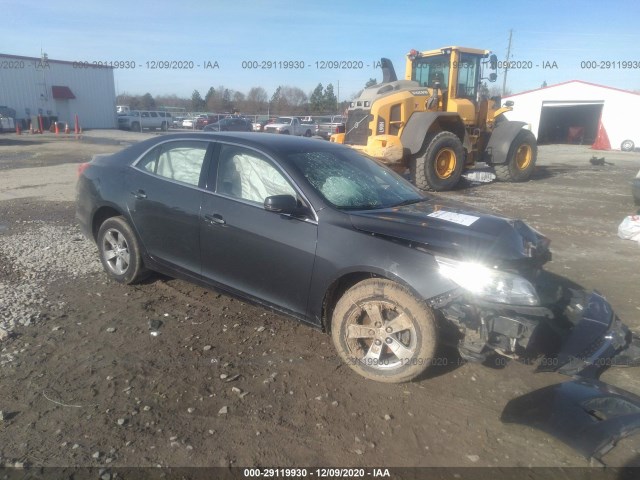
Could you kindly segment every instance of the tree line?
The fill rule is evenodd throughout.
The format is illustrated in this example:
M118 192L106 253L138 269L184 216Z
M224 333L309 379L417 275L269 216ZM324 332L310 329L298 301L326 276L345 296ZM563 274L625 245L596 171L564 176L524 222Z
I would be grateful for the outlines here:
M172 107L183 108L187 111L196 112L238 113L272 115L305 115L338 114L344 112L350 101L338 101L331 83L325 86L319 83L311 93L307 94L299 87L284 85L277 87L270 97L263 87L253 87L246 94L221 85L216 88L210 87L203 97L197 89L193 91L191 98L185 98L174 95L161 95L154 97L149 93L142 95L133 95L126 93L118 95L116 99L118 105L126 105L135 110L152 110L164 107ZM375 79L370 79L367 85L375 83Z

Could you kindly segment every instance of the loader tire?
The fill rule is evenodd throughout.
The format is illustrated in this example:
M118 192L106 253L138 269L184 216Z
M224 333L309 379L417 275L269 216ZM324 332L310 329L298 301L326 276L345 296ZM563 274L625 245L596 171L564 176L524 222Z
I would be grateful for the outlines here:
M505 164L495 165L495 172L496 176L499 181L514 182L521 182L529 180L535 169L535 165L537 157L537 146L535 136L530 131L522 129L515 137L510 147Z
M443 131L428 137L425 143L426 147L424 153L411 160L411 174L414 184L422 190L441 191L451 190L459 182L465 162L464 155L464 148L458 136L451 132Z

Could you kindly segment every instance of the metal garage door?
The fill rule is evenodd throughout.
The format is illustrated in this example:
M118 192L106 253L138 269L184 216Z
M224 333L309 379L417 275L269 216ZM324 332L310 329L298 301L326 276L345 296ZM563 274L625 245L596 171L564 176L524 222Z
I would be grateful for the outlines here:
M538 144L592 144L597 134L599 122L604 104L604 100L588 100L583 101L543 101L538 132Z

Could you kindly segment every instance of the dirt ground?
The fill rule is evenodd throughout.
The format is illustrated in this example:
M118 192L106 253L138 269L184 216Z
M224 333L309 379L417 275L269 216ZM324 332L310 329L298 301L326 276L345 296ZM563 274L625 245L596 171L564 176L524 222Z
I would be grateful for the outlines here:
M48 300L35 320L16 325L10 337L0 342L0 465L63 466L301 466L586 467L589 462L562 443L537 429L500 422L501 411L509 400L530 391L568 379L558 374L534 373L534 366L509 362L502 370L463 362L446 350L449 366L432 369L426 378L408 384L388 385L362 379L339 361L329 336L291 320L206 289L158 275L133 288L113 283L97 268L84 274L52 275L41 286ZM595 152L584 146L540 146L539 165L534 180L521 184L468 185L443 195L512 217L522 218L552 239L553 260L546 268L605 295L628 326L640 333L640 245L616 237L617 226L625 216L635 212L629 183L640 168L640 153ZM147 135L96 130L80 138L0 135L0 244L6 245L45 225L74 230L74 188L77 164L89 160L93 154L116 151ZM609 369L602 380L640 395L640 369ZM640 437L627 439L605 459L613 465L636 465L640 456ZM0 260L0 281L17 289L31 276L28 270L2 256ZM97 262L97 251L85 240L90 253L82 262ZM609 163L593 167L588 159L595 154ZM78 241L71 236L49 239L51 243ZM56 268L65 268L63 256Z

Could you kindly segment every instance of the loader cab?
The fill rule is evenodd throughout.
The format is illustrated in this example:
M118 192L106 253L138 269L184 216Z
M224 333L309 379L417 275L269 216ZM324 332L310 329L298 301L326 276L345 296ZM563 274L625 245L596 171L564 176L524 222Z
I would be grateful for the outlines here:
M471 125L477 122L476 116L479 103L479 89L481 81L481 70L483 59L487 58L490 51L456 47L446 47L441 49L422 52L412 50L407 56L406 79L418 82L421 86L429 89L433 97L438 96L437 101L431 100L427 105L427 110L434 110L459 113L466 125Z

